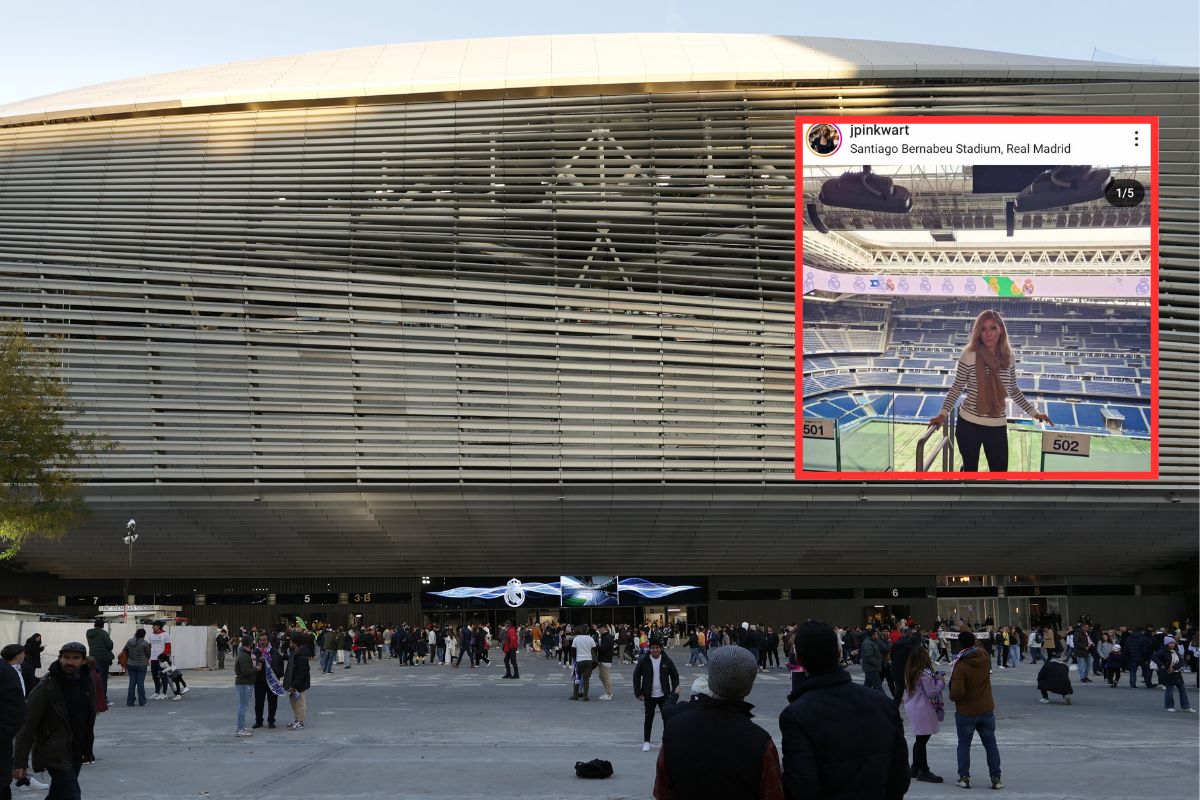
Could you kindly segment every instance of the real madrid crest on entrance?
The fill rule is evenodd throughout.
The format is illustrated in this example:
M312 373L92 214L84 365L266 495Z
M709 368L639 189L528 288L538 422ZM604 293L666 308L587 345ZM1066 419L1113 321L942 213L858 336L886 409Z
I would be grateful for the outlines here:
M507 581L507 588L503 596L504 602L509 606L515 608L521 606L525 601L525 593L520 580L514 578Z

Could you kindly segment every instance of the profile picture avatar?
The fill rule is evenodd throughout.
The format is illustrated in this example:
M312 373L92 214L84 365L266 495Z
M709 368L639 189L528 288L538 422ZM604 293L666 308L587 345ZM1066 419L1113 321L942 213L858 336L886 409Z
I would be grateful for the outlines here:
M836 124L814 124L809 128L806 138L806 143L809 150L819 156L828 156L838 151L842 142L842 135L840 129Z

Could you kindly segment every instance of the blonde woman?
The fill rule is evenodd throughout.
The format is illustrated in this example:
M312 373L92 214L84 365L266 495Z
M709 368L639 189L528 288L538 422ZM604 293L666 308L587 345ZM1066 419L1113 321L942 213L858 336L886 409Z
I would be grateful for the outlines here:
M811 127L808 134L808 143L813 152L822 155L828 155L836 151L839 143L838 134L831 124L819 124Z
M1015 363L1003 320L998 312L987 309L976 318L968 343L959 359L955 380L938 415L930 420L930 426L941 426L965 389L966 395L958 414L955 437L962 461L962 472L979 472L979 451L982 446L990 472L1008 472L1008 456L1006 398L1011 397L1018 406L1034 419L1052 425L1049 417L1036 409L1017 387Z

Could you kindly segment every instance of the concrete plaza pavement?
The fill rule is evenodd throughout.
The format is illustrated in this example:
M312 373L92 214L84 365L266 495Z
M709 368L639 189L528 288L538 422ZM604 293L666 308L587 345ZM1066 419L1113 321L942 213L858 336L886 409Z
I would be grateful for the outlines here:
M593 678L591 702L570 702L570 672L540 655L520 655L521 681L504 680L501 662L476 669L437 666L399 667L394 659L321 675L315 661L306 729L294 732L283 727L293 717L285 697L280 699L276 729L261 728L245 739L234 738L236 703L232 670L187 672L191 691L180 701L152 701L145 707L125 707L125 678L113 675L109 695L116 705L97 719L95 754L99 761L82 772L83 797L107 800L168 800L172 798L238 798L304 800L320 798L519 798L557 800L572 798L650 798L657 752L641 753L642 705L632 696L632 665L614 665L614 701L601 703L598 675ZM1152 796L1196 796L1200 715L1163 713L1161 689L1077 685L1073 706L1039 704L1035 683L1036 667L1024 665L992 675L1005 789L996 795L1026 798L1114 800ZM909 798L958 797L952 704L947 703L948 720L928 745L932 770L948 779L942 784L913 783ZM790 678L781 670L759 675L752 696L757 721L779 742L778 715L785 705ZM616 774L605 780L576 779L573 764L595 758L611 760ZM984 754L977 740L972 755L975 791L987 792ZM686 667L687 649L670 651L687 685L706 670ZM1195 675L1186 675L1190 698L1196 706ZM654 741L661 742L661 720L656 719Z

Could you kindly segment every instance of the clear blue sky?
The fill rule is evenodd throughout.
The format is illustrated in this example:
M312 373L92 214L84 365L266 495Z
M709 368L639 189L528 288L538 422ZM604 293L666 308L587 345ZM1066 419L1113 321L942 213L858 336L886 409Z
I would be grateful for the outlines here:
M767 2L752 0L622 0L494 3L464 0L416 3L313 0L213 0L186 2L15 1L4 3L0 26L0 104L105 81L213 64L310 51L399 42L529 34L601 32L734 32L843 37L951 45L1054 57L1092 59L1094 49L1129 59L1195 66L1200 62L1200 5L1194 0L1158 0L1154 2L1055 0L847 0Z

